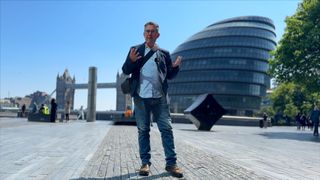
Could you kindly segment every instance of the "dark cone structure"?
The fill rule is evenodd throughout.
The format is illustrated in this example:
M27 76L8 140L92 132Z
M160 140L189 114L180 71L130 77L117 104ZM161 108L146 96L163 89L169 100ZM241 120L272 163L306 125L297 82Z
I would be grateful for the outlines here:
M216 101L212 95L213 94L205 94L198 96L198 97L191 106L188 107L184 112L185 116L190 119L193 124L199 129L197 130L209 131L212 127L226 112L226 110Z

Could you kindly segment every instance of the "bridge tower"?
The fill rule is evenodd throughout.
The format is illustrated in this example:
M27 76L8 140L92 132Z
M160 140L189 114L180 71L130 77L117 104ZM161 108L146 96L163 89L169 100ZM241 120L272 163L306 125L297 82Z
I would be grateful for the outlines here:
M56 88L56 102L58 105L58 109L64 109L65 105L66 105L67 101L69 101L71 106L71 109L74 109L74 98L75 90L74 88L70 88L70 85L74 85L75 83L75 77L71 78L68 69L65 69L63 75L59 76L59 74L57 75ZM68 87L66 86L69 85Z
M119 74L119 72L117 73L116 86L116 110L119 111L125 111L126 109L126 107L130 106L132 109L132 100L130 95L128 94L123 94L121 90L121 84L128 76L122 73L123 74Z

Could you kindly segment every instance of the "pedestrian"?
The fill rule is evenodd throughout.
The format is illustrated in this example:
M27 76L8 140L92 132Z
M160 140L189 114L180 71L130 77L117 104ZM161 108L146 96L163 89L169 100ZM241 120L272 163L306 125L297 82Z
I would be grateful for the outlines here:
M44 114L45 112L45 105L43 104L41 104L39 111L40 114Z
M296 123L297 127L297 130L300 130L301 128L301 119L300 121L301 117L301 115L302 114L298 113L295 118Z
M263 113L263 127L266 128L267 128L268 124L267 126L267 119L268 117L266 113Z
M171 123L171 119L169 109L169 104L167 90L168 87L167 80L172 79L177 75L181 63L182 57L178 56L174 62L172 62L169 52L160 48L156 43L156 41L160 35L159 30L159 25L154 22L147 22L144 26L144 34L145 42L136 46L130 48L127 58L122 67L123 72L128 75L131 74L132 80L131 89L130 93L134 100L135 114L137 124L138 132L139 151L142 165L138 173L143 176L148 176L150 172L151 159L150 136L150 117L152 113L157 124L161 135L165 155L166 165L166 169L173 177L183 177L183 172L177 165L177 160L174 143L174 138Z
M127 106L127 109L124 113L124 117L127 118L131 118L133 114L132 110L130 106Z
M21 109L21 117L25 117L26 109L26 105L24 103Z
M34 114L38 112L38 106L34 101L32 111L33 115Z
M308 121L308 130L309 128L312 132L313 130L313 123L311 119L311 118L310 114L307 119Z
M314 132L313 135L315 136L319 136L318 127L319 125L320 111L317 105L315 105L315 106L312 112L311 111L311 116L310 116L313 123L314 128Z
M79 120L80 119L84 119L84 113L83 106L81 106L78 113L79 113L77 119Z
M70 103L68 100L65 106L65 114L66 122L70 121L69 120L70 111L71 107L70 108Z
M49 115L50 113L49 114L49 109L47 105L45 104L41 104L41 106L39 110L39 113L45 115Z
M50 117L50 122L55 122L56 121L57 113L57 105L54 98L52 98L51 102Z
M305 130L305 128L307 124L307 119L305 115L306 114L302 114L301 119L300 117L301 127L302 125L302 130Z

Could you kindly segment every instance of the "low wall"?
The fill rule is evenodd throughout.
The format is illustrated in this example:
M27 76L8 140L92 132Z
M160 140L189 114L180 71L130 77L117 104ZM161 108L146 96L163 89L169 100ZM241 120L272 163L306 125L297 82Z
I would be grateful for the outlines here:
M224 116L218 120L215 125L224 125L243 126L259 126L259 120L263 119L261 118L252 117L236 116ZM175 123L191 123L189 124L193 123L181 113L171 113L172 122Z
M263 119L261 118L250 117L232 116L223 116L222 118L217 121L216 125L224 125L243 126L259 126L259 120ZM123 115L123 112L115 111L105 112L107 111L97 111L96 115L96 119L99 120L109 120L113 121L115 118L120 117ZM187 118L186 118L184 114L180 113L171 113L172 123L179 123L192 124L192 122Z
M251 117L233 116L223 116L222 118L217 121L216 125L224 125L243 126L259 126L259 122L262 118ZM96 118L97 120L101 120L114 121L114 119L118 117L122 117L122 116L124 112L122 111L97 111L96 114ZM171 113L172 122L175 123L181 123L192 124L192 122L181 113ZM17 112L2 112L1 111L0 116L5 117L13 116L17 117ZM58 119L62 118L61 117L61 113L63 116L63 111L58 111ZM71 115L73 115L75 120L76 119L77 113L72 111Z

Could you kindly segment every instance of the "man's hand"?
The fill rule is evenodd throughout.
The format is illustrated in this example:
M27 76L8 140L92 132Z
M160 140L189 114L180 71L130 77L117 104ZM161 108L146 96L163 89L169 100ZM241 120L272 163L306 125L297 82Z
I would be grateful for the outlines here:
M136 50L138 49L132 48L130 51L129 57L132 62L136 62L137 60L141 58L141 56L139 56L139 52Z
M175 61L175 62L172 63L172 67L174 68L180 66L181 65L182 57L180 56L178 56Z

